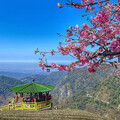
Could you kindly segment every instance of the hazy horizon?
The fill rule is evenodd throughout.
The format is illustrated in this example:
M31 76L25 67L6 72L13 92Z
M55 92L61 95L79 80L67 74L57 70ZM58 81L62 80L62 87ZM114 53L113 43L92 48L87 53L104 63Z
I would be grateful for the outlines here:
M44 70L45 71L41 70L41 67L38 66L38 61L28 61L30 62L26 61L21 61L23 62L19 61L14 62L16 61L0 61L0 72L13 72L17 73L15 72L20 73L25 73L40 74L49 74ZM72 61L56 61L56 63L61 64L68 64ZM56 69L52 69L51 72L55 71L59 71Z

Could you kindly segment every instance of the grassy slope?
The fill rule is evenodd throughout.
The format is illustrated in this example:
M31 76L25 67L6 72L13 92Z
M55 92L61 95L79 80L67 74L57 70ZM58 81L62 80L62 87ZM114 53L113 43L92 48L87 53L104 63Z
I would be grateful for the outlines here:
M97 115L84 111L72 109L73 110L69 109L66 109L62 110L52 110L36 111L29 110L17 111L1 111L0 114L0 118L3 120L16 120L14 119L19 120L27 119L30 120L108 120L107 118L103 118Z

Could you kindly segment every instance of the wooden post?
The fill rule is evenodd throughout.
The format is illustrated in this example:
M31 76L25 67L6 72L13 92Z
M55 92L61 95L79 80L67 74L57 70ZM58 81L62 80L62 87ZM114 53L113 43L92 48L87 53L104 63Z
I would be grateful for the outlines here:
M31 92L30 95L30 101L31 103L32 94Z
M37 94L36 92L35 95L34 102L36 102L36 98Z
M39 92L39 99L41 102L42 98L42 92Z
M42 94L42 92L39 92L39 98L41 98Z
M20 93L20 102L23 102L23 93Z
M46 91L45 98L45 102L47 99L47 93Z

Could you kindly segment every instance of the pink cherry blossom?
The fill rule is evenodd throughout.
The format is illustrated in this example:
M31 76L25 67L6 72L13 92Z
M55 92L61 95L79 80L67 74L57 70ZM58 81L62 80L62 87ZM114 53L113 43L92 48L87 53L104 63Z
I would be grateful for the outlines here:
M115 16L115 17L119 22L120 20L120 9Z
M66 66L65 69L66 71L70 72L71 71L69 66Z
M88 0L89 3L94 3L94 0Z
M63 70L64 69L64 65L62 65L58 64L57 67L59 71Z
M42 65L42 61L41 61L38 63L39 67L43 66Z
M47 72L50 72L50 69L46 69Z
M94 68L93 64L90 62L87 66L87 70L90 72L96 72L96 70Z
M50 51L51 55L54 55L54 49L52 49L51 53Z
M120 50L120 42L115 39L110 45L110 50L114 52L119 52Z
M68 31L71 31L72 30L72 26L71 25L68 29Z
M52 67L56 67L56 64L55 63L51 63L51 65Z
M102 63L106 61L110 60L116 57L117 58L119 59L118 62L120 62L120 56L119 51L120 53L120 4L115 2L111 3L108 1L103 1L103 4L99 4L102 2L98 0L97 1L93 0L80 0L82 1L78 3L72 2L74 3L71 3L70 7L72 6L75 8L80 9L85 8L85 13L81 14L82 16L86 15L89 23L88 24L83 22L81 25L81 29L78 25L74 26L70 26L66 31L66 35L63 35L63 38L65 38L64 42L59 42L58 51L61 54L65 56L69 55L77 60L68 65L62 65L60 64L56 65L55 63L51 63L50 66L58 69L59 70L72 71L76 69L76 66L83 66L87 64L87 70L90 72L94 72L96 71L95 67L97 67ZM58 3L58 8L65 7L65 6ZM41 60L39 63L38 63L40 67L43 67L42 62ZM50 53L54 56L55 51L53 49ZM96 8L98 8L96 12L95 11L96 6L99 6ZM91 13L88 17L87 14ZM93 48L92 51L91 53L91 48ZM90 16L94 15L91 18ZM49 67L49 65L47 66L45 67ZM44 58L44 53L43 56Z
M57 6L60 7L60 3L57 3Z
M67 35L66 33L67 37L73 36L73 35L72 31L67 31Z
M74 30L78 30L79 28L79 26L77 24L74 28Z
M76 3L74 3L74 7L78 9L84 8L82 6Z
M67 39L63 42L68 42L68 43L72 41L69 39Z
M43 58L45 55L46 54L42 54Z
M46 69L44 68L43 66L42 70Z

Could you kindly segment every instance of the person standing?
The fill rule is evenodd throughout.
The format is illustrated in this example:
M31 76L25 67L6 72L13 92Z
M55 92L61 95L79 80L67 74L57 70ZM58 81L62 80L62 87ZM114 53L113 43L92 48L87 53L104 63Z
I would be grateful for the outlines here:
M15 104L16 100L14 96L13 100L13 104Z
M38 102L38 96L36 92L35 95L35 102Z
M34 100L32 96L30 102L34 102Z
M17 104L18 100L18 94L16 93L15 97L16 101L15 101Z

